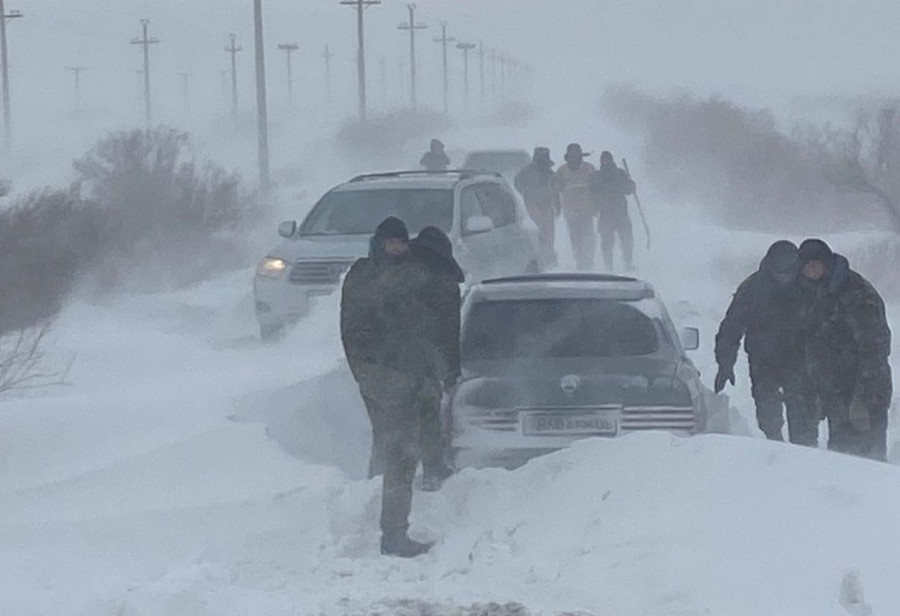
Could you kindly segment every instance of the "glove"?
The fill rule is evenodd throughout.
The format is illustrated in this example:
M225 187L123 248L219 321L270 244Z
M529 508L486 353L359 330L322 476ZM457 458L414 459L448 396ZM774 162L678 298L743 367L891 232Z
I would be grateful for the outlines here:
M735 383L735 377L733 367L726 367L722 366L719 369L715 378L714 388L716 394L721 393L724 389L727 382L730 382L733 386Z
M860 398L855 394L849 408L849 419L852 426L857 430L861 432L869 432L872 428L870 418L869 410Z

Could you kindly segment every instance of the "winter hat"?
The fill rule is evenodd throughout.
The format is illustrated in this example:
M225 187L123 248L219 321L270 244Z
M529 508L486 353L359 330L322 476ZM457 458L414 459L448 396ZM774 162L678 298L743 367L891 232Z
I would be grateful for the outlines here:
M577 143L570 143L566 149L565 159L567 162L575 158L580 158L585 157L591 154L583 152L581 145Z
M550 152L549 148L545 147L534 147L533 160L538 161L546 161L551 165L555 164L550 157Z
M833 262L834 254L830 247L823 241L819 239L807 239L799 246L799 258L802 263L807 263L813 261L820 261L828 265Z
M374 236L376 243L381 243L389 239L400 239L409 242L409 234L405 223L396 217L390 216L381 222L376 229Z
M417 236L415 242L422 247L432 251L446 258L452 257L452 245L448 236L439 228L433 226L429 226L422 229Z
M615 165L615 161L613 156L611 152L607 151L602 151L600 158L600 162L602 166L609 165Z
M440 140L435 138L436 139L431 139L430 144L430 149L433 150L440 149L444 149L444 145Z
M799 252L797 246L792 242L785 240L774 242L769 248L763 261L762 267L772 274L779 275L783 275L796 274L799 266Z

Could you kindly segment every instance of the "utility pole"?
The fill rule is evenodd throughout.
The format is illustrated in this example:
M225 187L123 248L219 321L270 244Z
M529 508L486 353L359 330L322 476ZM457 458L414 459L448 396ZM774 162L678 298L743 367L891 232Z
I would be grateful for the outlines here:
M370 6L381 4L381 0L341 0L340 4L354 7L357 12L357 30L358 44L357 57L358 79L359 115L360 120L365 120L367 116L366 89L365 53L364 36L364 10Z
M455 38L447 36L447 22L443 20L440 24L442 33L440 38L433 38L434 42L441 44L442 48L443 85L443 103L444 115L448 114L449 109L448 100L448 67L447 44L456 40Z
M497 86L497 55L494 50L490 50L488 54L488 58L491 63L491 99L495 106L497 101L497 92L496 94Z
M64 69L69 72L73 73L74 77L75 110L77 112L81 112L80 80L80 74L87 69L86 67L76 66L68 66Z
M142 38L132 38L131 44L143 46L143 62L144 94L145 116L146 128L149 132L152 122L151 94L150 87L150 74L149 51L149 45L159 43L158 39L148 37L148 31L149 19L141 19L140 22L142 26Z
M180 72L176 74L181 77L182 83L182 95L184 108L185 112L189 112L190 108L189 82L190 78L190 73L186 72Z
M289 107L293 107L292 84L292 73L291 56L293 52L299 49L299 45L292 43L284 43L277 46L279 50L285 51L287 64L287 79L288 103Z
M4 140L7 151L11 150L11 113L9 88L8 59L8 49L6 31L6 22L11 19L20 18L24 16L18 11L5 12L4 0L0 0L0 49L0 56L2 56L2 78L3 100Z
M483 116L485 112L485 65L484 67L485 51L483 41L479 41L479 51L478 49L479 60L480 96L480 111Z
M500 96L501 102L505 102L506 98L506 86L507 66L509 60L505 52L501 52L499 60L500 60Z
M387 92L387 82L386 61L383 56L379 58L380 78L382 106L386 111L389 107L389 104Z
M331 68L331 58L335 55L330 50L329 46L326 42L323 57L325 60L326 78L327 99L330 107L332 100Z
M411 93L410 102L412 110L417 108L416 60L415 57L415 35L417 30L426 29L428 25L421 23L415 23L415 14L416 4L407 4L409 15L409 22L397 25L398 30L408 30L410 42L410 73Z
M232 93L231 112L234 120L237 121L238 115L238 94L237 83L236 60L236 54L243 48L236 46L236 33L229 34L230 40L230 45L225 48L226 53L229 53L231 58L231 79Z
M456 47L463 51L464 57L464 108L467 115L469 111L469 52L477 46L473 43L459 42Z
M256 79L257 125L258 141L258 159L260 192L263 198L269 198L270 192L268 130L264 48L263 31L263 20L261 0L254 0L255 65Z

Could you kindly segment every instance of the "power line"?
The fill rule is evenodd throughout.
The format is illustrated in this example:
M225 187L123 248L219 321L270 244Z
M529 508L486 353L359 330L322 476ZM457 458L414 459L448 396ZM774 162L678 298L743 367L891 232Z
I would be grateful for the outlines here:
M161 42L157 39L148 37L148 31L149 19L141 19L140 22L142 26L142 38L133 38L130 44L137 45L141 45L143 49L143 66L145 117L146 128L149 132L152 122L151 94L150 87L150 75L149 46Z
M410 104L413 109L417 109L416 59L415 58L415 35L417 30L427 29L427 25L423 23L415 23L415 14L416 4L408 4L409 19L408 23L402 23L397 26L398 30L405 30L409 31L410 59L410 77L411 89Z
M380 5L382 0L341 0L340 4L354 7L357 13L357 33L358 43L357 58L358 80L359 116L361 120L365 120L367 116L366 87L365 49L364 32L364 10L370 6Z
M434 42L441 44L442 48L443 85L443 103L444 113L447 114L449 109L448 100L448 67L447 44L456 40L455 38L447 36L447 22L443 20L440 24L442 33L440 38L433 38Z
M294 43L284 43L277 46L279 50L285 51L286 55L287 69L287 80L288 102L289 107L293 107L292 82L293 81L292 74L291 56L293 52L299 49L298 45Z

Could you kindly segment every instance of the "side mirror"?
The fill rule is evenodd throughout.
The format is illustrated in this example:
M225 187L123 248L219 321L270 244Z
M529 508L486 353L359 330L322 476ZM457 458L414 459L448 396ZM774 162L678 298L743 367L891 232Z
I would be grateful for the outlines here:
M278 234L283 237L290 238L294 236L297 230L297 222L294 220L281 222L278 226Z
M477 234L491 231L494 227L493 220L487 216L473 216L466 221L465 230L467 234Z
M680 333L680 337L683 348L687 351L691 351L699 349L700 343L700 333L698 328L683 328Z

